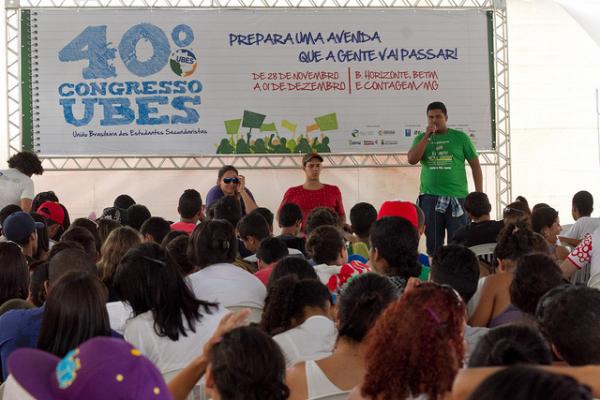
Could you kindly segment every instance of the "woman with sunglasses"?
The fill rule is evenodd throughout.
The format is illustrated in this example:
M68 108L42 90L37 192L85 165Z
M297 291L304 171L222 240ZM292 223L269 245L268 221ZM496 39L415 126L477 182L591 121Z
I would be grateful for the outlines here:
M239 198L243 216L257 208L257 206L251 191L245 186L245 177L238 174L238 170L233 165L225 165L218 170L218 177L216 185L211 188L207 194L206 199L206 208L210 208L211 204L224 197L225 196L234 196Z
M515 224L522 221L530 224L531 211L527 203L523 201L524 200L518 200L514 202L509 204L503 211L503 220L505 225L511 224Z
M430 400L446 398L450 392L455 376L461 367L464 353L464 332L466 313L466 306L458 293L448 286L429 282L416 285L414 288L408 287L402 296L388 307L377 320L367 335L365 353L366 373L362 385L354 389L349 398L351 400L380 400L397 399Z

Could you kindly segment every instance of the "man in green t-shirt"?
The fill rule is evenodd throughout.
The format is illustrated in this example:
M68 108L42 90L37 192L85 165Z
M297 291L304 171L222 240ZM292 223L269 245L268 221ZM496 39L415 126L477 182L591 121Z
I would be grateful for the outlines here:
M408 155L408 162L413 165L422 162L420 192L417 203L425 213L427 251L430 256L444 244L445 234L447 230L449 241L458 229L468 223L468 219L463 209L465 196L469 193L465 166L465 159L471 167L476 191L482 192L482 171L475 148L469 137L463 132L447 127L448 116L445 105L440 102L435 102L428 105L427 109L428 125L426 131L416 136Z

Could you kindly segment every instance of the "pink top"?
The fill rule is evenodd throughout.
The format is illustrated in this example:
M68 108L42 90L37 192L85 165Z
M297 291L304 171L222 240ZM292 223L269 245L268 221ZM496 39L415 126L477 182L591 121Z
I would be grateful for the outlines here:
M191 234L194 229L196 225L196 224L192 223L184 222L179 221L181 222L172 223L170 227L172 231L182 231Z
M323 184L323 188L316 190L310 190L304 189L302 185L289 188L284 195L280 207L287 203L292 203L296 204L301 208L303 216L303 221L302 228L304 229L308 215L315 207L326 207L335 211L341 220L345 215L341 193L338 187L333 185Z

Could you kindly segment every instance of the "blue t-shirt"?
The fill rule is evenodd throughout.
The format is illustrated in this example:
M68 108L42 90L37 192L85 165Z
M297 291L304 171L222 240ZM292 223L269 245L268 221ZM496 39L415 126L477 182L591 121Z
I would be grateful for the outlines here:
M0 354L3 380L6 380L8 373L7 361L10 354L15 350L19 348L36 348L42 320L43 316L44 306L37 308L11 310L0 316Z
M7 362L8 358L13 351L20 348L37 348L37 344L43 318L44 306L37 308L11 310L0 316L0 353L3 381L5 381L8 375L8 371ZM116 332L111 330L111 336L117 338L123 338L123 336Z
M419 256L418 260L421 265L425 267L430 267L430 263L429 258L426 254L420 253L419 252Z
M219 185L214 185L209 191L206 196L206 206L207 208L211 206L211 204L217 201L225 196L224 192L220 189ZM240 204L242 212L242 216L246 215L246 211L245 206L242 199L240 197ZM246 188L248 195L254 200L255 200L250 190Z

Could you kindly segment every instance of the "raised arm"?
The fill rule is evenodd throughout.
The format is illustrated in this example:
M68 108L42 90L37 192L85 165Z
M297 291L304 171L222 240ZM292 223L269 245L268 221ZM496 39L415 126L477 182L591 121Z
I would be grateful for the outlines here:
M32 199L28 198L21 198L20 201L20 205L21 209L25 212L31 212L32 204Z
M418 163L422 158L428 143L430 136L435 132L436 128L434 125L429 125L426 130L420 142L416 143L409 151L407 155L408 160L409 164L414 165Z
M560 242L571 246L574 247L578 246L581 241L582 240L578 239L562 236L558 236L558 238Z
M222 318L212 336L203 347L203 353L177 374L168 384L169 391L174 400L186 400L196 384L204 375L209 364L209 355L213 346L220 341L222 336L226 333L238 327L247 325L247 318L250 314L250 309L244 309L233 313L229 313Z
M256 203L246 188L245 177L239 174L240 183L238 185L237 190L244 204L245 209L247 214L257 208L257 204Z
M563 275L566 279L570 279L573 274L587 265L591 260L594 254L593 245L593 236L587 233L586 235L576 248L568 255L560 265Z

